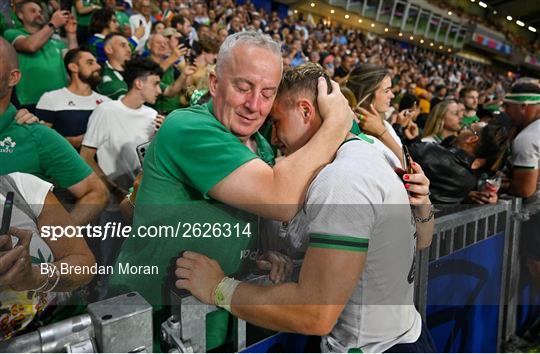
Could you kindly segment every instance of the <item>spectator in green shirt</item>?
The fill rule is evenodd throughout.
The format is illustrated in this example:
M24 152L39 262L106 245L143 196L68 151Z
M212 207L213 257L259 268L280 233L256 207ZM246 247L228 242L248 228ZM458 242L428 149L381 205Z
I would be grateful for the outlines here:
M107 60L102 67L102 82L97 86L96 91L114 100L119 98L127 93L127 85L123 77L124 65L126 61L130 60L132 55L132 51L128 41L121 33L111 33L105 38L104 45L104 50Z
M63 41L54 37L55 30L64 27L67 33L68 45L70 49L78 47L76 32L77 25L68 11L59 10L53 13L49 23L46 23L39 2L35 0L23 0L16 5L17 16L21 19L23 27L19 29L7 29L3 37L12 44L17 51L22 75L21 81L16 87L16 96L21 106L26 107L33 112L38 101L43 93L67 86L67 76L63 61L63 55L66 47Z
M480 120L476 113L478 108L479 95L477 90L472 87L464 87L459 93L460 101L464 104L465 108L464 115L462 119L462 126L465 127L471 126L472 124L477 122Z
M91 34L89 30L90 21L93 13L103 7L102 0L75 0L74 3L77 16L78 30L77 37L80 43L86 43Z
M75 197L76 203L70 214L76 225L85 225L96 219L108 202L108 193L104 185L66 140L52 129L40 124L31 124L19 125L13 119L17 110L10 102L13 89L20 81L22 73L18 68L17 55L13 47L4 39L0 38L0 101L0 139L5 147L0 150L0 175L16 172L28 173L49 181L62 188L67 188Z

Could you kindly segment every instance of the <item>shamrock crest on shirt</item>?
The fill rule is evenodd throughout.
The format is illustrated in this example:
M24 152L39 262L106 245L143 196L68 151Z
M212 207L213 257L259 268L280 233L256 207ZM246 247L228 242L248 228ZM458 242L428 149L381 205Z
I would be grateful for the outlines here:
M16 146L16 142L11 139L13 138L9 137L4 138L6 139L0 141L0 152L5 153L12 153L15 146Z

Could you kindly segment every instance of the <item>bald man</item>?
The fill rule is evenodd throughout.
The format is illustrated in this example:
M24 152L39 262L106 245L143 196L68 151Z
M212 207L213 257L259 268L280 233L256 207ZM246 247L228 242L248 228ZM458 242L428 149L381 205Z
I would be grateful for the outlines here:
M0 55L3 59L0 63L0 175L16 172L28 173L51 182L62 188L66 188L73 194L77 201L75 206L71 212L71 216L77 225L86 225L96 218L104 208L108 200L108 194L104 185L66 140L53 130L41 124L19 125L14 120L16 109L10 102L14 87L18 84L22 76L18 66L17 54L14 48L4 39L0 37Z

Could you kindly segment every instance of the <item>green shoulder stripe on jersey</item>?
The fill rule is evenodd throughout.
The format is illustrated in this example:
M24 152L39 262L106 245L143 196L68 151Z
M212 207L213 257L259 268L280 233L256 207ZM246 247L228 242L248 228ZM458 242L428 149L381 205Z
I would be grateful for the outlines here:
M350 348L348 351L348 353L363 353L363 351L359 348Z
M331 235L323 234L310 234L310 247L326 248L352 251L361 252L366 252L368 248L369 243L369 239L360 238L348 236Z
M532 170L536 169L536 166L522 166L514 165L513 168L519 169L523 169Z

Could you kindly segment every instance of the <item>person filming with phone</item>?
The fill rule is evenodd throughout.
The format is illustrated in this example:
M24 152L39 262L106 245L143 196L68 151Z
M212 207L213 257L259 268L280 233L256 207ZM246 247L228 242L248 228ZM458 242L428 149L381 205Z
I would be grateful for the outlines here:
M50 318L61 309L56 307L55 312L51 312L52 305L62 305L67 298L58 292L70 292L92 280L92 275L71 272L62 275L58 269L75 266L91 266L95 264L94 257L82 237L64 237L53 240L44 236L40 231L45 227L58 226L65 229L74 224L70 216L53 194L51 184L29 174L17 172L0 176L0 206L3 210L0 231L0 341L6 340L27 327L37 317Z

